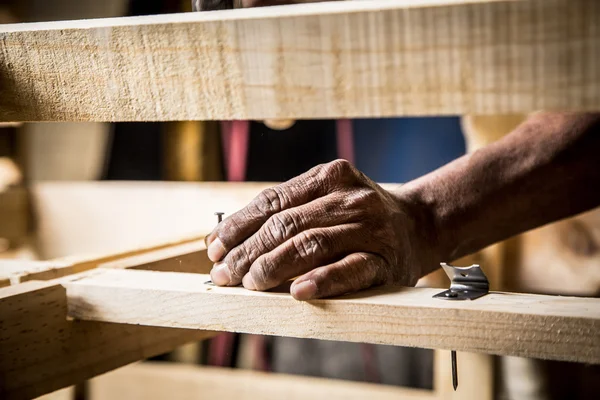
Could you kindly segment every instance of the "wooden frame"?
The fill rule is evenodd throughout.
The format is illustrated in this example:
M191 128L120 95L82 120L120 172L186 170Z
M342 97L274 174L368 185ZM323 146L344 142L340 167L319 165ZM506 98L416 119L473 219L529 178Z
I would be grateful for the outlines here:
M428 347L538 357L600 364L600 299L593 299L511 294L491 294L477 301L454 303L430 298L436 289L382 288L343 299L321 300L305 303L294 301L288 293L258 293L239 288L206 287L206 275L177 272L129 271L125 269L185 270L193 265L199 273L211 263L182 263L182 258L202 256L206 261L204 245L201 241L176 245L104 264L97 262L97 269L45 282L30 281L0 290L0 313L4 318L0 331L0 378L5 384L0 392L3 398L34 397L143 358L169 350L181 344L210 336L206 329ZM255 310L239 309L239 296ZM67 307L71 316L92 321L66 320ZM277 323L271 323L266 315L276 315ZM304 322L288 320L292 314ZM136 312L141 303L145 312Z
M600 106L598 3L593 0L373 0L163 16L0 26L0 121L137 121L221 119L324 118L417 115L522 113L540 110L599 110ZM432 290L387 288L340 299L298 303L285 294L246 293L242 288L206 288L206 276L183 274L209 271L202 242L190 238L149 248L124 249L99 257L12 266L9 276L0 277L0 294L0 398L34 397L212 334L203 328L455 349L600 363L600 300L495 293L473 303L438 303L431 298ZM292 309L319 330L304 329L292 323L270 324L262 309L273 304ZM140 299L159 308L155 293L160 294L177 318L172 321L155 312L137 313ZM483 380L459 389L458 395L482 385L490 398L492 377L489 356L473 355L483 359ZM241 297L255 305L258 320L231 307ZM436 393L413 393L415 398L449 398L454 393L436 388ZM346 321L349 314L369 328L352 328ZM502 327L510 335L500 336L495 328ZM287 315L277 307L282 322ZM160 271L134 271L125 269L148 269Z
M142 325L236 332L430 348L450 349L495 354L593 363L600 364L600 299L494 293L472 302L439 300L432 298L440 289L392 287L372 289L340 298L300 302L292 298L286 286L280 293L249 291L240 287L232 288L216 287L207 283L209 275L99 269L87 275L65 283L70 316L77 319Z
M213 336L213 332L179 329L157 328L130 325L76 321L67 318L67 301L66 292L59 279L44 281L29 281L0 289L0 314L2 318L0 326L0 397L4 399L21 398L33 398L76 383L130 363L169 351L181 345ZM69 269L64 262L46 262L43 267L38 263L23 262L24 271L21 277L43 279L54 275L74 272L81 268L86 269L92 268L108 257L104 257L97 260L88 260L84 263L73 263ZM77 279L76 274L62 279ZM184 258L187 251L179 251ZM165 264L169 266L169 259L165 257ZM202 268L202 264L195 263L197 268ZM179 262L170 264L180 266Z
M13 277L13 286L0 289L0 314L3 318L0 328L0 377L0 394L3 399L35 397L79 382L129 363L171 350L182 344L212 336L214 332L70 320L65 318L68 300L64 286L68 282L80 280L92 271L76 273L77 271L100 267L105 270L150 269L161 271L185 271L206 272L210 266L202 240L190 241L185 242L132 251L130 256L106 256L69 264L64 261L22 262L23 273ZM460 353L464 376L459 393L476 393L479 399L491 399L491 386L481 387L481 377L487 382L492 382L491 364L483 355ZM374 394L385 397L387 393L395 393L417 399L445 399L453 396L449 377L443 372L439 378L436 374L434 391L390 387L375 390ZM436 353L436 371L444 372L448 364L447 354ZM255 385L276 380L284 385L288 378L255 374L255 378L265 377ZM332 382L330 390L345 392L360 384L351 384L345 389L342 382ZM291 378L290 384L302 383L304 378ZM59 279L50 279L58 274L64 276ZM37 282L31 278L51 280Z

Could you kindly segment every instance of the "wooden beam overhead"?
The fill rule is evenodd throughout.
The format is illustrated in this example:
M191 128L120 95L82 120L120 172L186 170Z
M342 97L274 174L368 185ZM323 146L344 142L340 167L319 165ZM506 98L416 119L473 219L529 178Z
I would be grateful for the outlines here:
M66 282L70 316L78 319L164 327L229 331L247 333L447 349L495 354L594 363L600 363L600 299L580 298L504 293L492 293L474 301L447 301L431 298L439 289L383 287L336 299L297 302L289 294L287 288L278 293L251 292L241 287L218 287L206 284L209 275L145 271L98 269L79 279Z
M0 121L128 121L371 117L424 115L524 113L539 110L600 110L600 4L593 0L377 0L350 2L339 2L126 18L6 25L0 26Z

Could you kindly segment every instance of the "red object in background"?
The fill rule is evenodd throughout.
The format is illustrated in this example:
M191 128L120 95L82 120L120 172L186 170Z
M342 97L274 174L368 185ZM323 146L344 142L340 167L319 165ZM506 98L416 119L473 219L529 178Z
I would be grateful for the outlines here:
M353 131L352 120L348 119L340 119L342 120L337 120L336 127L337 151L338 157L346 160L355 165L354 144Z
M246 174L247 161L249 137L249 121L223 121L221 124L223 152L226 167L227 181L234 182L240 182L245 180Z

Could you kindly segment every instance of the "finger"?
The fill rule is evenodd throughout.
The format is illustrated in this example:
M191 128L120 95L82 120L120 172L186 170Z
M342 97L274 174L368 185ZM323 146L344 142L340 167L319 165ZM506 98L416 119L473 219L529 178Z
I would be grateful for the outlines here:
M334 263L314 269L295 280L292 285L290 291L293 297L298 300L308 300L336 296L354 292L374 286L383 284L390 279L389 266L383 258L373 253L360 252L351 254Z
M222 261L215 264L212 282L218 285L238 285L253 263L262 255L271 251L303 231L316 228L329 227L357 221L365 212L363 208L345 207L345 204L352 200L352 196L342 192L336 192L301 206L292 208L271 216L256 233L234 248L224 257Z
M303 231L272 251L259 257L252 265L242 281L244 287L253 290L265 290L275 287L288 280L322 265L327 264L357 250L372 249L376 244L366 235L360 224L346 224L332 227L314 229Z
M305 204L315 199L326 195L357 176L357 171L347 160L337 160L333 162L315 167L309 171L287 182L263 191L247 206L224 220L215 229L207 238L208 250L208 257L214 262L221 260L226 253L252 235L273 215L285 210Z

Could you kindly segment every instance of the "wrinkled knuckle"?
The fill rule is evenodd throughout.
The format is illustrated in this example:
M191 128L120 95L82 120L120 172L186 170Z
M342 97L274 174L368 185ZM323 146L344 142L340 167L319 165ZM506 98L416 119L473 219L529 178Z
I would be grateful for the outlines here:
M337 280L335 277L335 273L332 273L330 269L324 268L319 268L314 270L310 273L310 277L316 284L318 289L318 293L321 292Z
M331 238L327 235L311 231L305 231L295 237L294 243L295 251L299 258L308 260L312 259L316 256L329 254L332 250L333 247Z
M352 163L345 159L337 159L333 161L328 164L333 168L338 170L344 173L349 173L354 171L354 167L353 167Z
M334 186L338 184L347 183L355 179L355 168L346 160L339 159L326 164L321 165L316 176L316 182L319 184Z
M282 242L296 235L300 230L301 225L298 217L292 212L284 212L273 215L267 222L265 230L269 232L274 241Z
M265 258L259 258L250 270L251 275L254 282L258 290L262 290L271 286L272 286L273 276L275 268L275 264L271 261Z
M263 215L268 214L278 213L284 209L287 202L287 197L282 190L278 187L274 187L263 190L259 195L257 199L256 204L260 211Z
M387 265L385 261L382 257L370 254L360 253L356 255L359 258L363 265L359 279L362 287L365 287L373 285L379 285L393 282L393 275L390 268L387 268Z
M393 268L391 268L389 263L385 261L385 259L381 257L376 258L378 259L371 260L369 268L370 274L370 280L373 285L382 285L388 283L396 283L397 281Z
M344 205L346 209L362 210L366 212L370 213L374 210L379 210L380 197L378 193L373 190L367 189L358 189L350 192L344 199Z
M230 218L225 220L222 224L221 229L227 231L239 232L243 231L246 225L262 218L263 216L261 209L258 205L256 199L251 202L245 207L239 211Z
M356 170L352 164L348 161L344 159L339 159L331 162L327 165L327 169L330 175L336 177L340 179L346 178L350 176L354 177L356 174Z
M224 261L229 267L232 279L236 280L240 280L247 271L252 262L255 257L254 252L254 245L250 249L246 246L238 246L231 251L225 258Z

